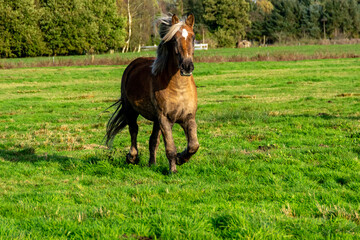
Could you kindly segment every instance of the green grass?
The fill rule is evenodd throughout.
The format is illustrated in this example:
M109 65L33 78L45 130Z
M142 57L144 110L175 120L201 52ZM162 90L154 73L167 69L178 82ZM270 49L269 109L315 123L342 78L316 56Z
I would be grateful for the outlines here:
M200 150L188 163L178 167L179 174L168 175L168 165L162 141L158 153L158 165L148 168L148 140L152 128L150 122L140 118L139 146L141 161L138 166L127 165L124 160L131 141L127 129L116 137L113 150L106 150L102 144L106 123L110 113L101 113L120 95L120 78L126 66L95 66L9 69L0 72L0 239L89 238L108 239L237 239L360 239L360 80L360 59L337 59L287 62L196 63L194 75L198 87L199 107L197 116ZM175 126L173 132L179 151L185 147L185 138L180 126Z

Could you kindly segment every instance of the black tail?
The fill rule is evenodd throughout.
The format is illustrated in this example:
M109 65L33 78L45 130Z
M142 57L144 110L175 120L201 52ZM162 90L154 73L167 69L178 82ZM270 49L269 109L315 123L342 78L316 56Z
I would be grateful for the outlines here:
M112 115L107 124L106 129L106 144L107 146L111 146L114 138L122 129L126 127L127 123L125 115L125 110L121 99L118 100L118 101L109 107L110 108L114 106L118 106L117 107L115 111Z

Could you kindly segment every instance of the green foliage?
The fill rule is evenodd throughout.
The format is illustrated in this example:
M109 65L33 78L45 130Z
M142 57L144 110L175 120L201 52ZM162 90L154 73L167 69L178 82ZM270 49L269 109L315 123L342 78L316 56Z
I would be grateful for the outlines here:
M101 145L110 113L101 113L118 98L120 93L120 78L126 66L91 66L11 69L0 71L0 191L0 238L15 239L187 239L360 239L360 174L360 140L359 111L360 107L359 58L347 59L277 62L216 63L196 63L194 73L199 99L197 118L200 149L191 161L179 167L179 174L168 175L168 165L163 143L159 145L157 166L147 167L149 136L153 127L146 119L139 118L139 136L140 166L126 165L125 158L131 138L126 130L116 137L113 150L106 149ZM187 145L182 128L175 124L173 133L179 150ZM215 55L234 54L234 48L209 52ZM310 51L306 46L297 51Z
M196 23L195 28L196 39L208 42L211 47L235 47L238 41L245 38L263 43L288 43L298 39L305 40L327 38L335 39L350 38L360 38L360 2L356 0L256 0L183 0L149 0L145 1L135 0L130 2L130 9L132 17L132 35L130 39L131 49L137 49L142 45L152 45L159 42L153 24L160 12L167 13L172 12L181 16L190 13L195 14ZM90 0L28 0L20 1L0 0L0 58L19 57L26 57L54 55L72 55L102 53L112 50L118 51L124 46L126 31L127 2L120 0L106 0L102 1Z
M271 38L275 39L281 43L288 40L292 40L297 38L297 35L300 28L300 18L301 16L300 11L300 7L297 0L282 0L273 2L274 10L272 11L268 21L267 31L268 31Z
M204 24L204 18L203 13L204 15L204 9L203 0L183 0L184 8L184 12L187 13L191 13L195 16L196 24Z
M244 0L204 0L204 18L211 31L214 31L219 47L234 47L237 41L244 37L246 33L246 28L250 23L248 18L249 4Z
M358 38L360 35L360 2L356 0L341 0L337 1L331 0L259 0L255 1L251 0L241 1L217 0L203 0L181 1L176 0L172 1L159 1L166 2L167 10L171 10L180 13L194 12L198 23L195 30L202 35L205 28L210 32L206 38L210 45L234 47L236 42L241 38L245 38L263 43L265 35L266 43L285 43L292 42L297 39L309 39L334 38L338 39L345 38ZM325 38L324 35L324 22L325 24ZM177 10L177 6L182 9ZM213 44L214 39L217 44Z
M340 1L324 0L324 17L327 19L326 24L327 32L328 36L333 38L340 37L358 37L360 32L360 3L356 0L344 0Z
M125 23L124 18L118 15L116 5L113 0L101 1L85 0L87 1L61 1L50 0L41 2L47 16L40 21L41 30L46 33L45 38L53 54L61 55L68 54L82 54L86 52L92 53L97 52L105 52L111 49L118 50L124 43L125 34L124 29Z
M273 0L272 4L274 8L269 12L265 12L262 8L258 6L258 2L250 1L251 8L250 13L250 18L252 22L252 26L247 36L251 39L260 41L262 36L266 36L270 42L285 42L300 38L313 38L318 39L324 37L323 31L325 25L325 38L357 38L360 33L360 3L355 0L342 0L340 1L326 0L315 1L311 0L306 1L286 0Z
M34 4L34 0L15 1L5 0L0 0L0 57L21 57L42 55L48 53L48 50L44 41L42 33L37 23L43 16L43 11Z
M124 18L118 14L116 4L114 0L99 1L90 0L80 1L65 1L45 0L36 1L32 0L16 1L0 0L0 57L21 57L45 55L57 55L82 54L85 52L105 52L111 49L116 50L123 46L125 34L124 29L125 25Z
M304 38L308 37L313 38L317 38L317 39L321 38L322 28L321 21L322 6L318 4L313 4L308 6L300 5L300 11L301 15L300 24L300 29L302 33L302 37Z

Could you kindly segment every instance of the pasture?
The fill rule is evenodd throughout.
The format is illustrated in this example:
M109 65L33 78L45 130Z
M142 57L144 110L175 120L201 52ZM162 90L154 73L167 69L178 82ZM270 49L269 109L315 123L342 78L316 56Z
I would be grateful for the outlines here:
M360 238L360 59L348 59L316 60L276 62L196 63L194 74L199 96L197 118L200 149L190 162L178 167L178 173L170 175L162 141L159 147L156 166L148 167L148 140L153 126L143 118L139 119L139 135L140 165L125 164L125 156L131 143L127 128L115 139L113 149L108 150L102 144L110 112L102 112L119 97L121 76L126 66L92 66L7 69L0 72L0 239L40 239L45 238L58 239L220 239L224 238L263 239L353 239ZM186 140L180 127L175 125L173 133L179 152L185 147Z

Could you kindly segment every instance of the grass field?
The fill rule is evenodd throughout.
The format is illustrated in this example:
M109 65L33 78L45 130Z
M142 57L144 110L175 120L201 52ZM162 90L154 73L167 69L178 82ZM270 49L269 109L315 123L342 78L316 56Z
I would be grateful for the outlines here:
M126 165L124 159L129 147L130 139L127 129L117 136L112 150L105 149L102 142L109 113L101 112L120 96L120 77L126 66L93 66L9 69L0 72L0 239L41 239L45 238L74 239L223 239L360 239L360 59L344 59L277 62L199 63L195 65L194 76L198 87L199 105L197 118L200 149L190 162L178 167L179 174L168 175L168 165L162 140L158 152L158 165L148 168L148 141L151 131L151 123L140 118L139 146L141 161L138 166ZM186 141L180 127L176 126L173 132L179 150L184 149Z
M343 58L349 58L360 57L360 44L345 44L343 45L314 45L292 46L281 46L255 47L243 49L236 49L232 48L224 49L210 49L206 51L196 51L195 58L196 62L233 62L256 61L280 61L295 60L318 59ZM148 51L150 52L132 53L133 52L125 53L106 54L94 55L93 59L91 55L73 56L41 57L27 58L0 59L0 69L24 67L64 66L83 65L112 65L127 64L134 59L140 56L152 57L156 56L156 51Z

